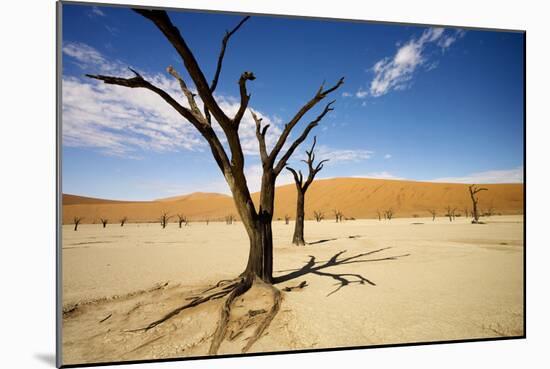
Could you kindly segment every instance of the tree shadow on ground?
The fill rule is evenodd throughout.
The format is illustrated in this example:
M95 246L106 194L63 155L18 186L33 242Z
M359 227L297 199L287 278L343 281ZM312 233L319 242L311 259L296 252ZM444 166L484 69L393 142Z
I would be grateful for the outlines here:
M331 238L329 239L322 239L317 241L307 242L306 243L307 245L311 245L323 243L331 241L337 240L337 238Z
M309 255L309 261L302 267L298 269L281 270L276 272L282 273L287 272L289 273L274 278L274 284L282 283L309 274L313 274L334 279L337 283L336 289L326 295L329 296L339 291L340 289L353 283L362 284L367 284L372 286L376 286L376 284L362 275L357 273L338 273L325 271L326 268L355 263L361 263L383 261L394 260L411 255L407 254L371 259L360 259L389 249L392 247L387 247L339 259L347 250L343 250L335 254L329 259L325 261L317 261L315 256Z

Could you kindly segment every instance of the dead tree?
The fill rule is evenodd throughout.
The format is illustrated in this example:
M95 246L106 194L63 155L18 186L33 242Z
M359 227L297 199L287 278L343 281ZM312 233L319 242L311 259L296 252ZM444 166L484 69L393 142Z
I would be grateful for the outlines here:
M320 211L314 211L313 213L315 221L317 222L321 222L324 218L324 213Z
M286 213L284 217L285 223L285 225L288 225L289 223L290 218Z
M100 218L100 220L102 224L103 228L106 228L107 222L108 224L108 219L106 218Z
M235 219L236 218L232 215L229 215L225 217L226 224L229 225L233 224L233 223Z
M445 215L449 218L450 223L451 222L455 219L455 216L456 208L452 208L449 204L446 209L446 213L447 212Z
M209 218L206 218L206 222L205 220L207 226L208 224L209 226Z
M472 201L473 208L472 212L472 216L473 218L472 223L475 224L479 223L478 202L479 201L476 195L478 193L482 191L488 191L488 189L486 188L480 188L473 184L468 187L470 196Z
M463 210L464 213L464 217L467 218L469 217L469 211L467 207L466 206Z
M431 209L427 211L429 211L429 212L432 216L432 221L435 221L436 215L436 211L435 209Z
M126 217L122 217L124 218L120 219L120 226L123 227L127 221L129 219Z
M382 214L380 210L377 209L377 215L380 222L381 220Z
M77 231L78 226L82 220L84 218L75 216L73 219L74 225L74 231Z
M304 235L305 201L305 195L308 189L318 172L322 170L324 163L328 161L328 159L322 160L314 166L315 156L314 150L316 143L316 136L314 136L312 146L310 150L306 150L306 159L302 161L308 165L308 175L304 182L304 179L301 170L296 171L296 170L288 166L285 168L293 174L297 191L297 205L295 227L292 242L294 245L301 246L305 245Z
M390 220L392 219L393 215L394 215L393 210L391 207L390 209L389 209L385 211L384 210L384 215L385 219Z
M243 18L236 27L224 36L212 81L209 83L202 69L179 29L174 25L164 10L150 10L141 8L134 10L153 23L173 47L181 59L196 91L191 91L183 77L170 65L166 71L176 79L187 101L186 107L166 91L147 80L135 70L130 69L134 76L129 78L103 75L86 75L105 83L124 87L147 89L156 94L171 106L200 133L210 147L211 154L229 186L239 216L248 235L250 244L248 259L244 270L230 285L224 285L221 294L214 294L218 299L227 295L222 312L222 316L213 337L209 354L215 354L225 337L232 303L239 296L248 290L256 280L261 280L269 285L273 285L273 247L272 226L276 179L300 144L306 139L312 129L332 110L333 101L329 102L316 117L308 123L292 142L286 142L291 133L305 115L343 84L343 77L334 85L326 89L323 83L310 100L301 107L285 125L271 150L267 150L266 135L269 125L262 126L261 120L250 110L256 124L256 133L263 170L260 189L259 207L254 206L244 173L245 159L239 133L239 128L243 117L248 107L251 96L247 89L247 82L255 80L254 73L247 71L243 72L239 79L240 104L235 115L231 117L224 112L216 98L215 92L220 75L227 44L230 38L250 17ZM268 314L267 322L248 342L246 349L260 336L278 310L280 302L280 291L274 288L274 310ZM214 297L211 293L193 301L183 307L195 306ZM156 326L182 310L178 310L149 326ZM220 130L214 128L214 123L219 126ZM196 97L201 98L198 103Z
M341 211L337 210L333 210L333 215L334 213L336 223L341 222L342 222L343 218L343 213Z
M185 224L186 227L188 224L188 218L181 214L179 214L177 215L178 219L179 228L182 228L182 224Z
M167 212L163 212L160 217L160 219L159 217L160 223L163 229L165 229L169 220L171 217Z

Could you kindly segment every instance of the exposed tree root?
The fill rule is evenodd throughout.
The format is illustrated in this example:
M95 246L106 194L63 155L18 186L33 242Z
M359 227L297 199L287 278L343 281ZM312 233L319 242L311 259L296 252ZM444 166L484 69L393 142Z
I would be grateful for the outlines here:
M159 325L177 315L182 311L201 304L208 301L221 298L233 292L242 282L242 278L237 278L239 279L228 281L220 281L215 286L203 291L201 294L187 298L192 301L175 309L165 315L161 318L151 323L147 327L126 331L129 332L134 332L147 331ZM210 293L205 294L206 292Z
M273 304L267 316L257 328L253 335L249 338L247 343L242 350L243 353L247 352L254 343L262 336L263 332L267 329L278 312L280 308L282 298L280 290L279 290L271 285L270 286L273 292Z
M215 300L227 296L223 304L221 311L220 318L213 336L208 353L210 355L216 355L221 345L226 338L232 341L242 334L242 330L232 332L228 335L228 326L231 316L231 309L234 301L249 290L254 283L261 283L270 288L273 292L273 304L269 312L263 309L257 310L249 310L247 315L248 319L252 319L257 316L266 314L266 316L247 340L246 344L242 349L243 353L249 350L252 346L262 335L269 326L281 307L281 291L274 287L265 283L259 279L252 277L242 276L232 280L223 280L211 287L194 296L187 298L190 302L171 311L159 319L142 328L126 331L129 332L136 332L147 331L161 324L174 317L184 310L197 306L208 301ZM249 320L241 329L254 325L254 320ZM303 288L305 283L303 283L293 288Z
M228 297L225 301L221 311L221 315L208 352L210 356L217 354L217 352L226 335L227 330L227 326L229 322L231 306L234 300L239 296L245 293L252 286L253 280L252 278L242 278L240 282L237 285L231 292Z

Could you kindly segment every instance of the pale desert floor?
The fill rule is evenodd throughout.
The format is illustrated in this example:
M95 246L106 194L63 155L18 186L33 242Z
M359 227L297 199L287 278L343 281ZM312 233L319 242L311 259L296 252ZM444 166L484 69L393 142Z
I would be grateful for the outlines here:
M307 281L307 287L284 293L280 310L264 334L248 351L279 351L346 346L356 346L523 335L523 216L495 216L485 220L487 225L471 225L468 220L458 218L452 224L445 218L402 218L384 221L373 220L306 222L306 239L311 245L296 247L290 244L294 223L274 222L274 275L293 277L276 285L280 290ZM81 225L76 233L69 224L63 227L63 362L67 364L206 355L224 300L215 300L184 311L162 324L148 331L129 332L143 327L186 302L186 298L220 280L235 277L244 269L248 252L248 240L241 224L209 223L192 223L180 229L173 223L164 230L157 224L108 225L105 230L99 225ZM219 350L219 354L240 353L254 327L272 304L271 291L256 286L235 302L228 337Z

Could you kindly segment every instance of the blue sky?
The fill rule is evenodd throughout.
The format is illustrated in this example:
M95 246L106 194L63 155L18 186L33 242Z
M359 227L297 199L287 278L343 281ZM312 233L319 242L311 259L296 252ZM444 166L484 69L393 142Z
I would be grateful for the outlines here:
M473 183L521 182L523 167L523 35L518 33L466 30L457 29L254 16L230 40L216 97L227 112L234 111L238 105L238 79L243 70L253 71L257 79L248 85L252 96L250 106L272 126L268 143L273 141L283 125L315 92L323 81L330 85L343 75L347 81L332 97L336 99L335 108L313 132L318 138L318 157L331 159L318 178L350 176ZM63 8L63 192L104 198L146 200L198 191L229 192L227 187L205 143L191 125L178 116L164 101L149 91L105 85L85 77L85 73L128 76L127 65L138 70L148 79L183 101L176 83L165 71L170 64L186 77L184 68L176 53L151 22L128 9L65 4ZM169 12L172 20L190 45L208 78L212 78L223 34L239 22L242 16L185 12ZM260 170L253 120L247 112L240 131L245 150L249 188L258 190ZM312 136L290 162L298 166L303 152L311 142ZM285 172L277 184L289 183L293 180ZM320 107L302 121L302 126L317 114Z

